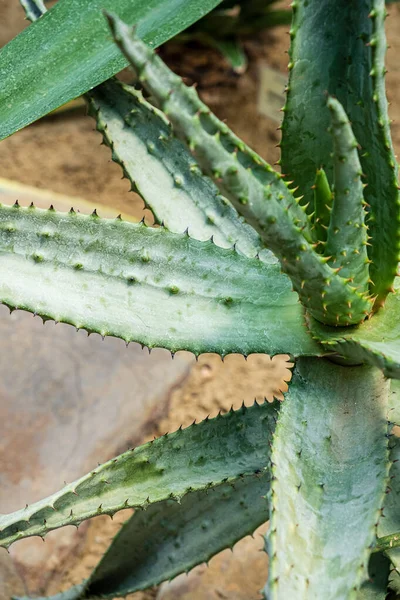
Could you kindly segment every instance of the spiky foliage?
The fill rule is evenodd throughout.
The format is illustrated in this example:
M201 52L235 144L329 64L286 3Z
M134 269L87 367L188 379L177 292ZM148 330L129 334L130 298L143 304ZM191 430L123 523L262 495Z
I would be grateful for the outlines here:
M267 599L384 600L388 590L399 590L400 506L398 444L392 424L400 425L400 314L398 284L394 284L400 234L400 209L383 78L385 8L383 0L294 0L288 101L284 111L281 176L210 112L195 92L174 75L134 31L117 17L106 15L116 42L133 67L139 83L150 95L150 104L140 91L111 80L86 93L89 109L113 157L161 226L156 228L80 215L72 210L68 215L17 206L0 208L1 300L12 309L20 308L102 334L176 350L228 352L287 352L299 358L283 405L254 405L176 432L121 455L44 500L0 518L0 541L5 547L24 536L45 535L52 529L131 506L137 508L88 579L53 600L85 600L123 595L156 584L188 570L250 533L271 515L267 546L271 565L265 593ZM40 1L24 2L33 19L42 9ZM45 30L37 28L32 32L32 49Z

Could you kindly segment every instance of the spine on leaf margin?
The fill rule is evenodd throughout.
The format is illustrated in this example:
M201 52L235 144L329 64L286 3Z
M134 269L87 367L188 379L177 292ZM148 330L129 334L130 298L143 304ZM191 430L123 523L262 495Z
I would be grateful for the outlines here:
M331 131L334 142L333 160L334 164L334 193L325 249L325 256L329 257L329 264L334 268L340 269L340 275L353 284L360 293L368 293L369 275L369 260L367 254L367 227L365 223L365 203L363 195L362 173L358 155L358 145L343 107L336 99L328 98L328 108L331 113Z
M366 0L362 2L350 2L346 0L294 0L292 4L293 14L289 68L290 74L282 130L282 169L290 181L294 179L299 187L297 192L306 206L312 199L312 190L316 170L323 167L331 184L333 179L333 166L330 155L331 141L328 131L330 114L325 105L326 92L336 97L341 103L351 123L356 138L361 147L360 159L366 185L364 196L368 206L366 223L371 237L368 253L370 261L371 292L376 300L376 307L381 306L393 283L399 258L400 236L400 207L397 176L397 166L391 141L384 80L386 43L384 26L386 12L384 0Z
M316 253L311 242L310 223L299 203L277 173L231 132L227 126L218 120L200 100L194 88L187 88L180 78L173 74L153 51L134 35L133 30L116 17L107 14L116 41L137 72L139 80L170 120L176 132L184 138L204 169L216 179L224 193L228 195L237 209L258 232L265 243L279 258L283 269L291 278L294 288L313 316L323 323L331 325L346 325L359 323L368 315L373 304L367 293L361 293L327 264L328 259Z

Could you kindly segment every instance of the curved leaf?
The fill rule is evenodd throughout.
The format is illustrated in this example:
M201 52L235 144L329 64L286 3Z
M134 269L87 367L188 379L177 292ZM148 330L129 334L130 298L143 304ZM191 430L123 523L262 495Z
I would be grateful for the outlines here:
M387 377L400 379L400 283L397 277L394 292L387 297L384 308L380 309L371 319L356 327L345 328L341 327L334 328L324 326L313 319L309 318L309 326L315 338L323 344L328 352L335 352L352 360L360 363L365 362L375 366L383 370Z
M233 250L222 249L211 242L199 242L184 234L173 234L162 228L152 228L119 220L100 219L97 215L87 216L72 212L66 214L16 206L0 208L0 260L1 264L0 301L12 308L26 309L47 319L68 323L91 332L119 337L127 342L136 341L151 347L158 346L174 351L187 349L195 353L216 352L223 354L238 352L245 354L253 352L305 354L320 353L319 349L309 336L303 323L302 308L286 279L281 276L278 265L244 257Z
M0 79L2 83L0 91L0 139L4 138L72 99L77 97L104 81L125 67L127 63L111 39L102 10L107 9L113 10L132 24L137 24L138 35L156 47L186 28L218 5L221 0L115 0L59 0L54 7L0 50Z
M222 484L208 491L191 492L184 496L180 504L170 500L154 504L144 511L137 511L123 526L87 581L51 598L51 600L90 600L98 598L112 598L148 588L188 571L198 564L206 562L221 550L231 547L241 538L252 533L260 525L268 519L268 507L265 495L269 488L269 473L260 476L250 475L229 484Z
M271 522L268 537L268 551L270 557L268 599L294 598L298 600L350 598L366 577L366 568L371 545L375 538L375 527L383 502L388 476L387 423L388 383L380 371L371 367L342 367L322 359L301 359L297 362L292 382L281 409L273 440L270 502Z
M105 143L111 147L113 160L120 164L126 177L132 182L132 187L143 197L146 207L151 210L159 223L163 223L170 230L179 233L188 230L191 237L201 240L213 239L216 244L223 247L232 247L235 243L238 250L247 256L252 257L259 253L270 261L273 256L263 245L257 233L238 214L231 204L221 195L212 180L203 175L186 146L173 135L170 125L164 115L147 102L139 91L116 80L110 80L88 94L90 111L96 120L98 130L102 133Z
M221 187L233 202L236 208L256 230L267 247L271 249L280 260L283 269L289 276L304 305L323 323L347 325L363 321L372 309L372 300L367 294L359 292L327 264L327 259L316 253L311 243L308 218L278 173L247 146L201 102L194 88L188 88L179 77L172 73L159 57L135 35L132 29L115 16L108 14L111 29L117 44L129 59L141 82L170 120L176 132L184 138L189 147L198 158L205 171L221 182Z
M282 170L290 181L294 181L304 204L312 202L312 191L316 170L323 166L332 185L333 163L331 157L332 145L329 133L329 112L326 108L326 92L336 97L342 105L351 122L355 137L361 146L360 159L367 186L364 191L365 200L370 206L367 223L372 240L369 248L370 268L374 294L383 299L390 290L397 268L399 258L400 218L399 193L397 187L397 167L390 134L384 78L385 72L384 64L386 45L384 26L385 16L385 0L368 0L357 2L345 0L297 0L292 4L293 14L290 56L288 94L282 126Z
M112 514L127 507L146 508L151 504L170 499L180 502L184 495L193 491L207 491L221 483L233 482L244 475L266 472L268 465L268 445L275 426L277 405L264 402L261 406L256 403L250 408L242 408L178 431L131 450L102 465L80 479L66 486L59 492L14 513L0 516L0 545L7 547L19 539L36 535L42 536L54 529L70 524L77 525L84 520L100 514Z

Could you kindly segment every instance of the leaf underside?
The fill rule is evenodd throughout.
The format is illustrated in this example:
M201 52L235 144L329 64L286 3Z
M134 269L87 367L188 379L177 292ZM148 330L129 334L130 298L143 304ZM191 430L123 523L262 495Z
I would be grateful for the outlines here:
M151 504L171 498L179 502L184 495L192 491L206 491L226 481L233 482L242 476L265 472L268 467L268 446L275 423L278 403L270 404L265 402L259 406L256 402L252 407L239 409L165 436L127 452L97 468L80 479L68 485L58 492L17 512L0 516L0 545L7 547L19 539L35 535L43 536L51 530L67 525L79 523L98 514L111 514L128 507L146 508Z
M72 99L76 98L112 76L128 64L113 42L102 13L104 9L114 10L120 17L137 26L138 35L155 48L192 24L219 4L219 0L115 0L92 0L86 3L79 0L60 0L54 7L0 50L0 77L2 84L0 91L0 140L6 137Z
M352 598L366 576L365 572L371 545L375 537L375 528L382 505L388 476L387 419L388 383L380 372L372 367L342 367L322 359L301 359L297 362L292 382L281 409L273 440L270 501L271 522L268 538L268 549L270 561L267 596L269 600L292 598L308 600L321 599L321 588L325 599Z

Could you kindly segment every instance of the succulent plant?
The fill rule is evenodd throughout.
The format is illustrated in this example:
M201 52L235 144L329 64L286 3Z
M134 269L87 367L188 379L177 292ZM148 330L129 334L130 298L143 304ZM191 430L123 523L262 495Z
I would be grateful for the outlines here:
M48 498L0 518L0 544L7 548L18 539L34 535L45 536L50 530L129 507L136 508L88 579L53 600L111 598L155 585L208 560L270 518L266 547L269 557L269 576L264 592L267 599L381 599L400 590L400 445L392 426L400 423L400 305L396 275L399 256L400 208L396 163L391 142L384 83L385 7L383 0L295 0L292 5L290 76L282 129L281 175L233 133L162 61L134 30L113 14L106 14L116 44L135 70L138 90L111 79L89 91L88 79L81 78L89 108L113 156L154 215L158 227L101 219L96 212L90 216L15 206L0 206L1 301L13 310L20 309L91 332L177 351L229 353L288 353L296 360L292 380L284 401L244 407L160 438L116 457ZM17 104L8 108L7 133L43 112L33 103L22 118ZM25 45L35 48L48 34L51 12L32 25ZM54 27L64 23L71 38L74 25L61 11L53 13ZM52 103L66 99L57 88L64 80L53 73ZM18 37L4 53L20 61ZM105 79L125 61L118 60L100 75ZM15 90L24 84L17 74L13 82ZM56 39L51 51L62 56ZM70 59L78 71L78 55ZM40 72L39 60L32 77Z

